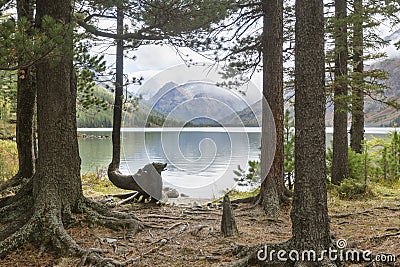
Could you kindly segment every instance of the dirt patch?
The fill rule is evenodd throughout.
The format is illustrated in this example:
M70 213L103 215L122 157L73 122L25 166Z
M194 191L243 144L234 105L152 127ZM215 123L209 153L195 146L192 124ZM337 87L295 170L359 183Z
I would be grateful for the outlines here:
M127 204L117 209L126 212L132 212L149 227L133 236L125 229L115 231L83 222L82 218L76 218L81 222L69 229L69 233L82 247L99 249L103 251L102 256L123 260L135 258L135 263L131 266L221 266L239 258L234 254L242 245L249 246L269 242L283 242L291 237L290 209L284 210L278 220L272 220L266 217L261 208L253 208L249 205L243 204L235 208L236 221L240 233L238 237L223 238L220 229L222 210L215 206L184 205L186 206L168 205L161 206L137 204ZM397 262L390 266L400 266L400 199L396 198L383 199L366 201L337 203L330 200L331 230L337 239L346 239L348 244L363 250L370 250L374 253L386 253L397 255ZM49 253L47 249L34 243L23 246L0 261L0 266L77 266L81 260L74 258L60 258L53 253ZM366 266L353 264L348 266Z

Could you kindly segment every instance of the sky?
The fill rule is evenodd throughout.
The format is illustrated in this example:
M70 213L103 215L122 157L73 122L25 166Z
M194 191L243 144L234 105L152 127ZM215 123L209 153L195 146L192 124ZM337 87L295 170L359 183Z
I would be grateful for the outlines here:
M183 75L187 75L191 77L189 79L194 80L196 75L191 72L194 72L181 66L185 64L184 61L174 48L166 45L147 45L141 46L135 51L130 53L130 54L135 56L135 61L126 57L124 64L124 71L130 78L134 77L138 78L143 76L143 87L148 83L154 83L154 79L151 81L157 74L167 69L176 68L179 66L179 71L173 72L169 72L170 77L170 81L181 83L183 79L178 79ZM190 59L194 62L207 63L212 63L211 61L187 48L180 48L181 55L186 55L186 59ZM391 29L384 20L382 21L379 29L378 30L382 36L388 36L394 31L398 30L398 34L392 36L398 41L400 37L400 31L398 29ZM395 48L394 45L390 45L382 50L387 53L389 57L400 56L400 51ZM253 83L260 91L262 87L262 73L256 73L252 80ZM115 62L115 58L114 54L115 48L111 47L107 52L106 58L107 62L111 65ZM205 67L203 71L197 69L201 77L205 77L202 72L209 70L209 67ZM135 91L140 90L140 86L131 86L130 89ZM111 22L109 27L115 27ZM215 70L212 72L214 73L219 71ZM166 80L164 75L162 80ZM213 79L216 80L215 76Z
M130 90L139 91L141 87L149 87L149 83L152 84L158 83L159 88L167 82L172 81L180 84L191 80L205 80L217 82L221 82L220 75L217 73L221 70L216 66L210 67L213 62L187 48L181 48L179 53L186 55L194 62L199 63L194 67L187 67L185 62L173 48L165 45L161 46L157 45L145 45L147 46L142 46L136 51L132 53L137 58L134 60L125 58L124 65L124 73L130 77L128 78L137 77L135 78L143 77L144 78L142 86L130 86ZM253 78L251 86L260 89L262 84L262 77L261 73L256 73ZM110 55L106 55L106 59L111 65L115 60L115 56ZM108 54L113 54L113 48L109 49ZM157 82L153 79L160 79ZM165 71L167 73L160 74ZM246 91L246 89L241 88L241 89Z

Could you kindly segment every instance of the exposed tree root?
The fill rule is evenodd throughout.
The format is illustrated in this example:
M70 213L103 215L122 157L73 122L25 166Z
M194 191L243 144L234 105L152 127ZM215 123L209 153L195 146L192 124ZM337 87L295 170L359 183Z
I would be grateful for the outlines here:
M263 198L261 194L259 192L256 196L252 196L244 198L232 200L231 203L234 204L240 204L251 203L255 204L255 206L262 204ZM290 198L292 197L293 193L285 187L281 195L280 193L279 200L281 206L285 206L290 204Z
M97 266L126 266L127 263L117 261L113 259L103 258L96 249L86 250L80 247L70 235L65 230L64 225L69 224L63 218L72 217L72 212L68 210L64 212L66 216L61 216L56 208L52 207L44 208L33 212L32 200L31 193L26 196L27 201L18 196L18 194L6 201L8 205L3 206L0 210L0 214L13 213L13 216L3 220L5 223L0 231L0 258L4 257L11 251L27 242L34 240L42 241L43 245L49 246L57 251L62 255L74 256L86 259L82 262L88 262ZM87 220L113 229L121 227L131 230L131 234L134 234L145 226L132 214L111 211L103 205L85 198L82 198L77 207L77 211L86 215Z
M15 214L17 210L22 206L20 205L26 204L26 201L19 200L19 201L12 202L8 205L5 205L0 208L0 221L2 222L6 220L9 216L13 216L13 212ZM11 198L1 199L5 202L9 202L10 201L12 197Z
M332 218L346 218L352 216L359 215L368 214L372 212L372 210L367 210L363 211L350 213L340 214L335 214L329 216Z
M374 207L374 208L362 211L348 213L340 214L334 214L329 216L332 218L346 218L352 216L367 214L373 213L375 211L373 210L385 209L393 211L399 211L400 209L400 205L396 205L392 207L386 205L384 206Z
M93 223L97 224L113 229L117 229L121 227L126 228L132 231L132 234L135 234L145 226L132 214L125 213L112 211L105 206L99 203L90 200L85 197L82 202L79 206L79 211L87 215L89 221Z
M4 257L6 255L11 251L22 245L27 242L35 231L37 231L38 227L38 221L37 219L34 215L30 220L19 229L4 239L0 241L0 258Z
M244 198L232 200L231 203L234 204L251 203L255 203L259 197L259 194L255 196L252 196Z
M137 191L135 191L131 193L117 194L111 195L111 197L113 197L121 199L125 199L129 198L134 195L137 195Z
M15 195L3 198L0 199L0 208L10 205L18 201L23 200L30 200L30 198L32 195L32 179L29 179Z
M140 192L136 192L134 193L129 197L120 201L116 203L116 206L119 206L128 202L134 200L134 199L139 193Z
M144 214L139 217L141 218L148 218L163 219L176 220L180 220L184 219L183 217L171 216L159 214Z
M160 239L156 242L152 243L152 245L156 244L157 245L151 248L137 256L128 259L124 261L118 261L113 259L107 258L103 258L94 250L90 250L83 254L81 261L78 266L84 266L85 263L90 263L100 267L105 266L113 266L117 267L132 266L136 262L147 255L157 251L162 247L167 244L167 243L181 234L188 228L188 224L184 224L182 228L174 235L168 235L168 237ZM177 224L174 228L178 226Z
M0 195L3 195L15 192L23 186L28 180L17 173L15 176L8 180L0 184Z
M394 228L392 229L397 231L398 232L394 232L385 234L377 235L370 237L368 237L358 241L352 242L352 247L356 247L356 246L365 242L372 241L377 242L383 239L388 239L386 238L400 236L400 230L396 228Z

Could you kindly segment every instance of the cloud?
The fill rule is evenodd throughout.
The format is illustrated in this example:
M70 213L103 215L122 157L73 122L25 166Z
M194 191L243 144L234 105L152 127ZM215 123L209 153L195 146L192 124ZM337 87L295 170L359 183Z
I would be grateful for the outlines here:
M179 64L161 71L156 72L154 71L142 71L131 73L132 76L142 74L148 75L149 78L145 78L143 85L132 87L129 89L141 95L145 98L149 98L167 83L172 82L179 84L186 84L198 81L215 84L223 82L220 72L222 70L216 66L209 63L205 63L203 62L189 67L184 64ZM237 89L239 90L247 92L245 98L252 103L257 101L261 98L260 89L255 83L251 82ZM150 77L151 74L155 74L154 76Z
M127 60L125 66L125 71L129 73L129 72L133 72L149 70L161 70L177 65L185 63L182 57L186 60L199 61L207 61L205 58L187 48L180 48L179 53L173 48L169 46L165 45L146 45L140 47L136 50L128 54L133 55L137 58L134 60Z
M136 51L124 52L129 55L124 60L124 71L128 76L131 81L133 77L138 78L143 77L143 86L148 82L147 87L151 87L151 90L156 90L160 88L167 82L172 81L179 83L185 83L189 80L206 80L218 82L222 81L218 69L207 67L200 68L202 66L187 68L183 59L188 60L192 63L209 64L213 62L187 48L180 48L179 53L172 47L165 45L147 45L139 47ZM115 47L112 46L106 51L105 56L109 66L115 66ZM252 82L258 89L262 88L262 73L255 73ZM129 91L134 92L138 92L142 86L138 85L130 85ZM247 91L247 87L243 87L242 90ZM158 79L151 79L157 75ZM135 55L135 59L129 59Z

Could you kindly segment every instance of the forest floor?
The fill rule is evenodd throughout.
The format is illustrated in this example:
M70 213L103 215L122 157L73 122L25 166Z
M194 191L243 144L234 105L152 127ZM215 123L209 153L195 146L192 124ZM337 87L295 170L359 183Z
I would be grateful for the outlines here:
M115 209L126 212L133 212L141 221L150 226L134 235L123 229L116 231L86 223L83 219L80 224L68 229L69 234L84 248L98 248L107 251L103 256L123 260L135 258L135 263L131 266L222 266L239 258L233 252L243 245L247 246L256 245L268 242L283 242L291 237L290 206L283 210L279 219L274 220L266 217L260 207L255 208L248 204L242 204L235 206L234 213L240 234L235 237L224 238L221 234L220 227L222 211L217 205L199 205L186 199L186 204L167 204L159 206L151 204L124 204ZM370 250L375 254L382 253L396 255L397 261L388 265L368 265L372 266L400 266L400 188L387 190L376 196L366 199L350 201L341 200L336 197L329 196L329 211L331 218L331 231L335 238L347 240L348 246L363 250ZM17 249L0 262L0 266L56 266L60 267L77 266L81 260L76 258L60 258L49 250L39 248L37 244L31 243ZM364 264L349 264L346 266L368 266ZM103 198L98 195L94 198L98 200Z

